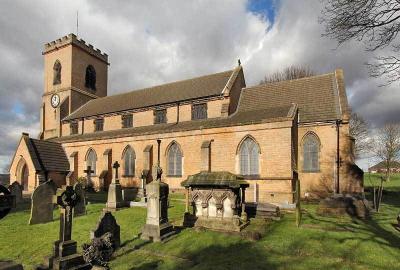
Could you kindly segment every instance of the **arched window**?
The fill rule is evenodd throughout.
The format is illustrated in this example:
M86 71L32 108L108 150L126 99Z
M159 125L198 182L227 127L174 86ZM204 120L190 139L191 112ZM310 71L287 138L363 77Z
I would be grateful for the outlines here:
M303 171L310 172L320 171L319 170L319 159L320 143L318 138L315 134L311 133L309 133L304 137L303 142Z
M134 176L135 174L135 162L136 156L134 150L129 146L127 146L124 151L123 153L124 169L124 175L127 176Z
M89 150L86 156L86 165L87 167L84 169L86 170L89 165L90 166L92 171L93 171L93 175L96 175L96 167L97 157L96 153L93 149L89 149Z
M96 72L93 66L92 65L88 65L86 69L85 82L85 87L89 88L93 90L96 90Z
M53 85L56 85L61 83L61 71L62 67L60 62L58 61L60 60L56 60L55 64L54 62L53 71Z
M258 145L253 139L248 137L242 143L240 147L240 174L243 175L258 175L259 173L259 155L260 151Z
M179 146L178 147L177 143L173 142L168 151L168 176L182 176L182 153Z

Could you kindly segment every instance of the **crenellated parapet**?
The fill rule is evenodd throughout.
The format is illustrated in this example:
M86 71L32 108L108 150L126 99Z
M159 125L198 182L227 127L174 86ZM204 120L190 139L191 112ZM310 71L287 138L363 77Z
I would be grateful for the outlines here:
M108 63L108 56L107 54L102 52L98 49L93 47L93 45L89 44L88 44L82 39L78 39L76 35L71 33L71 34L64 36L63 37L45 44L44 47L43 55L70 45L76 46L94 56L103 61Z

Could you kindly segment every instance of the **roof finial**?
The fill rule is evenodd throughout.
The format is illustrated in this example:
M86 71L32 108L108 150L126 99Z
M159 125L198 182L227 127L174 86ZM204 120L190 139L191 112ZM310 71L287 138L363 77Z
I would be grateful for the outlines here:
M238 61L238 66L241 66L241 62L239 58Z

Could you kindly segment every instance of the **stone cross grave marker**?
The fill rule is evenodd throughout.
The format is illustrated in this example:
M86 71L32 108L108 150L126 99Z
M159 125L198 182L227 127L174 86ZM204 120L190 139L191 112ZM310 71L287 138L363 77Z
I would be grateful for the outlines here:
M49 222L53 221L53 214L54 206L53 197L56 193L57 188L55 184L52 180L51 180L39 185L34 191L32 195L31 208L31 214L29 222L30 225Z
M113 182L114 182L118 181L119 183L118 170L120 166L120 164L116 161L113 165L113 167L115 171L115 177L113 178Z
M10 193L13 195L15 195L15 200L17 205L21 203L23 201L23 197L22 193L23 189L22 185L21 185L16 181L14 181L9 187Z
M49 268L52 269L66 270L67 269L90 269L88 265L84 261L82 256L77 253L77 245L76 241L72 240L72 232L73 210L78 201L78 195L74 190L72 186L66 186L66 189L61 191L61 194L53 196L53 200L60 206L60 225L59 240L54 242L53 252L53 256L49 260Z
M75 218L77 216L86 215L86 196L84 188L82 184L78 182L74 184L73 188L77 195L77 202L75 207L74 208L74 214Z
M118 174L118 170L120 166L120 164L116 161L113 165L113 167L115 171L114 176L108 190L108 197L106 205L106 210L109 211L115 211L125 206L122 195L122 188L119 182Z
M83 173L86 173L87 185L87 189L89 190L93 189L93 181L92 183L91 176L93 172L94 174L94 170L92 170L91 166L87 166L87 169L83 171L85 172Z

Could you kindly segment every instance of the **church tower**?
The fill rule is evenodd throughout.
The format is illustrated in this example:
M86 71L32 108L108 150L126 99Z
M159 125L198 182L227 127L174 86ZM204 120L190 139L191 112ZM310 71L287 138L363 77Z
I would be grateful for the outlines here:
M44 93L42 97L41 116L41 128L40 139L47 139L61 136L61 120L92 99L107 96L108 55L95 48L90 44L86 44L84 40L78 38L73 34L68 35L46 44L45 44L43 53L44 57Z

